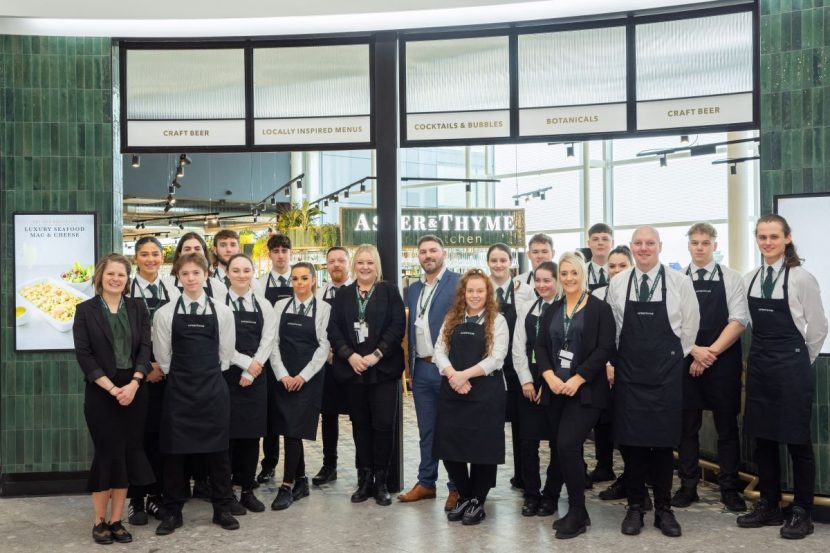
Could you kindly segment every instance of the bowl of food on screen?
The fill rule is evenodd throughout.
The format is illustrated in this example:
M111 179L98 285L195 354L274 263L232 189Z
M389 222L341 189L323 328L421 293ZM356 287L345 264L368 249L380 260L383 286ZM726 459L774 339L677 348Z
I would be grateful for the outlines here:
M62 281L69 286L83 292L87 292L91 290L94 265L83 265L76 261L67 271L62 272L60 276Z
M29 320L30 316L31 316L29 311L26 307L22 306L17 306L16 309L15 316L16 326L22 326L26 324Z

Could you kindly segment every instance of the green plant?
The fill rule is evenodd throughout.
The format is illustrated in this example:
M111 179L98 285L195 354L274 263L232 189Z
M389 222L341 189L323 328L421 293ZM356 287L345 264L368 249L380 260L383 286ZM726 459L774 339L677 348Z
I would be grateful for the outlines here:
M285 233L290 229L297 228L307 230L311 227L315 219L325 213L316 206L309 206L308 200L304 200L301 206L292 206L291 208L281 211L277 216L275 228L280 232Z

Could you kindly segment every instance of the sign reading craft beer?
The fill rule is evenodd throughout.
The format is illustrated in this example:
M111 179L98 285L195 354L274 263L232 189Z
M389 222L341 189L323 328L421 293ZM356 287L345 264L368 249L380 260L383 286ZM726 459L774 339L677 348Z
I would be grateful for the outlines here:
M524 246L525 230L525 220L524 209L433 209L405 208L401 211L400 230L402 247L416 247L418 238L425 234L433 234L441 238L447 247L487 246L497 242L502 242L512 247L520 247ZM375 209L341 208L340 212L341 244L348 246L377 242L377 217Z

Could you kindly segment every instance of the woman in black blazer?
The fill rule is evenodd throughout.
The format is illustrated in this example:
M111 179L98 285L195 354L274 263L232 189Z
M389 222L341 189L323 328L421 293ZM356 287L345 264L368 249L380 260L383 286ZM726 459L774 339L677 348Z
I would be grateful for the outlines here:
M353 503L366 501L373 493L377 504L386 506L392 503L386 483L393 447L393 436L399 398L398 383L404 369L404 361L402 344L406 321L403 301L397 288L391 283L383 282L379 254L374 245L364 244L358 247L352 260L351 271L356 281L341 289L336 296L328 326L328 336L334 356L332 367L335 380L346 384L359 473L358 488L351 497Z
M129 485L148 485L154 481L154 474L143 449L143 437L147 406L147 392L141 387L150 365L151 342L149 313L140 300L127 297L131 264L125 257L114 253L102 258L96 265L93 278L96 295L77 306L73 326L76 357L87 382L85 392L84 413L94 446L94 454L88 484L92 497L95 515L93 537L96 543L130 542L133 538L122 525L121 518ZM111 521L106 520L107 506L111 502Z
M563 297L547 309L540 323L535 348L538 367L546 384L539 400L545 404L552 433L551 462L554 481L551 489L560 490L563 480L568 490L569 511L566 516L553 523L557 538L563 539L575 537L584 532L590 521L584 504L585 475L582 445L606 404L608 393L606 364L615 352L616 329L613 314L609 305L588 294L585 261L577 254L567 251L559 260L559 279Z

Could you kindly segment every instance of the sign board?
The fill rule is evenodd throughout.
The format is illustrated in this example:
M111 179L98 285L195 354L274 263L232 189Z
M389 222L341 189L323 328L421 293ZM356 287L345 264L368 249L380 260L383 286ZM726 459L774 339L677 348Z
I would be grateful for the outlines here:
M245 127L245 120L239 120L143 121L127 121L127 138L129 147L169 147L173 146L192 147L219 146L242 146L246 144Z
M535 108L525 108L520 110L520 135L525 136L537 136L568 135L613 132L623 132L627 130L627 107L625 103L559 107Z
M255 131L255 145L280 145L303 144L355 143L370 142L371 136L370 115L359 116L265 119L255 120L254 125Z
M413 113L407 114L407 139L411 141L426 140L444 140L478 138L510 137L510 110L494 110L492 111L446 112L436 113Z
M667 129L676 128L734 124L752 122L753 118L753 96L751 92L744 93L641 102L637 102L637 130Z

